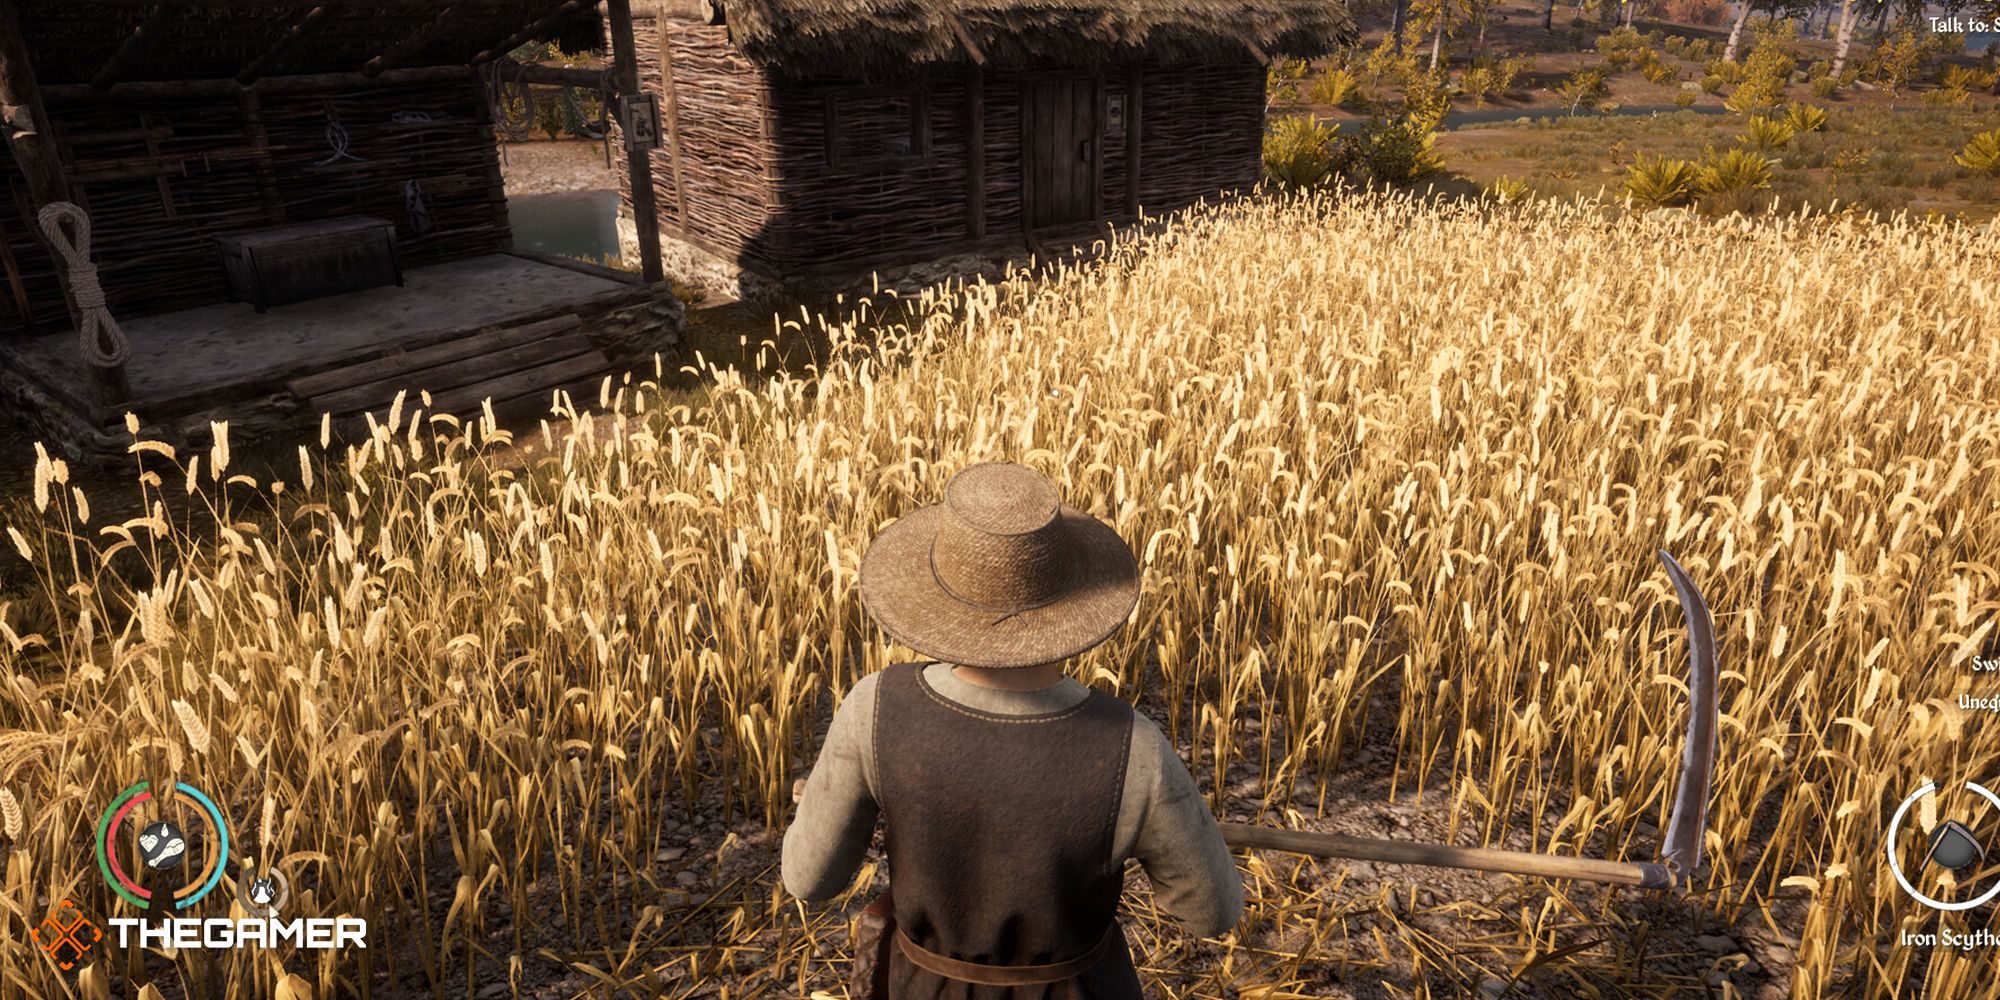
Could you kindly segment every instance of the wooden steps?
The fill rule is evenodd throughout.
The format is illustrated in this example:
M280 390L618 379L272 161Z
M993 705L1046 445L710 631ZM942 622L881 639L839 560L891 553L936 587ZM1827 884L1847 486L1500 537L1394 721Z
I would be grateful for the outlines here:
M314 413L331 413L336 420L390 407L398 391L409 391L405 407L414 407L420 390L431 394L430 412L462 415L477 412L489 398L497 411L545 412L554 391L561 388L581 398L616 366L585 335L575 331L582 321L573 313L519 326L491 330L416 349L383 355L288 381L286 387Z

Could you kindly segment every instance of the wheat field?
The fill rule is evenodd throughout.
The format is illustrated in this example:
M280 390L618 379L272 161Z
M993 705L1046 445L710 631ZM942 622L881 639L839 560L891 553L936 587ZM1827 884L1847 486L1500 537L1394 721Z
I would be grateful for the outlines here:
M757 379L719 369L701 406L651 392L658 370L604 388L597 419L516 434L426 413L421 394L397 401L362 442L305 441L272 478L232 466L226 426L208 451L179 455L133 431L135 519L110 524L45 454L4 530L23 567L0 614L0 843L5 848L0 993L52 996L843 996L845 922L866 886L830 907L800 906L778 888L773 847L828 711L853 679L901 657L862 616L852 586L867 539L970 462L1003 457L1036 466L1141 553L1145 587L1131 626L1074 665L1076 676L1140 703L1169 729L1220 814L1324 828L1361 803L1408 804L1432 839L1651 860L1673 791L1686 715L1681 615L1653 551L1671 550L1708 592L1721 642L1723 731L1703 877L1685 900L1520 878L1427 883L1419 870L1358 879L1336 862L1245 856L1250 915L1225 939L1187 940L1134 884L1126 908L1147 982L1167 997L1463 996L1513 983L1517 996L2000 996L1999 952L1904 946L1898 932L1981 926L1992 910L1940 917L1900 893L1883 862L1883 825L1909 789L2000 776L1997 728L1958 697L2000 693L1968 664L1993 642L2000 590L2000 366L1995 236L1973 227L1818 216L1718 222L1583 203L1501 207L1389 194L1236 201L1124 237L1094 263L859 303L850 317L782 316L775 336L808 333L831 345L812 373ZM106 917L120 908L89 858L98 812L138 780L184 780L208 791L236 827L231 864L278 857L301 889L294 910L370 920L365 952L97 953L67 974L22 942L59 898ZM1665 928L1717 926L1761 943L1753 956L1689 953ZM1928 831L1968 800L1944 795L1914 821Z

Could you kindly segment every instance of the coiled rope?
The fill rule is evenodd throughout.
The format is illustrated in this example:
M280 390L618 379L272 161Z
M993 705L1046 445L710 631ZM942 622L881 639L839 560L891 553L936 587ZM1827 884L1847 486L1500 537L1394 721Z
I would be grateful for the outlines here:
M80 351L87 362L98 368L114 368L124 365L129 357L129 345L119 325L108 309L96 267L90 260L91 223L87 212L71 202L63 201L43 205L38 214L38 223L51 248L62 258L67 267L69 291L80 313L78 329Z

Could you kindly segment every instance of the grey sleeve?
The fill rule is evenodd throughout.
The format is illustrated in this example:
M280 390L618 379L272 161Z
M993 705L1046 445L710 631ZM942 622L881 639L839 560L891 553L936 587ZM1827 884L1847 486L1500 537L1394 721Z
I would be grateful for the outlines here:
M782 881L788 893L809 901L825 900L849 888L870 846L879 810L874 792L872 739L877 676L873 673L856 682L834 715L825 742L808 778L793 821L784 835L781 857Z
M1198 791L1189 772L1156 724L1142 716L1135 719L1135 752L1146 752L1157 760L1132 852L1151 881L1156 902L1197 936L1208 937L1224 934L1240 920L1245 905L1241 877L1216 821Z

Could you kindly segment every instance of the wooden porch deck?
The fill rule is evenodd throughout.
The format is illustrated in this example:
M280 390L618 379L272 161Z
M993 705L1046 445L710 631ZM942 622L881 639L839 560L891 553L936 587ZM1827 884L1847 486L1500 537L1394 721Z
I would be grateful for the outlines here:
M111 407L97 402L73 333L0 340L0 361L39 384L47 393L99 425L112 426L129 410L150 422L229 402L292 393L302 405L350 412L388 405L397 388L452 390L476 409L480 387L522 395L568 385L609 370L610 362L573 332L576 317L644 302L655 294L631 275L575 263L552 263L523 254L496 253L407 270L404 287L382 287L270 308L260 315L248 303L219 304L121 322L131 349L127 367L132 401Z

